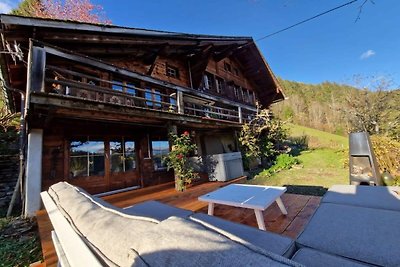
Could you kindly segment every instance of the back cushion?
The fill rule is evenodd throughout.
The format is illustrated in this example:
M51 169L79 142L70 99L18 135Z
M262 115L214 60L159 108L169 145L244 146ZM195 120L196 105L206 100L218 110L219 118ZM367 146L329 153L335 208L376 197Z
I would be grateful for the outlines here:
M90 197L76 188L64 182L61 182L50 187L48 192L58 206L60 210L79 234L95 249L106 262L111 261L112 265L124 266L139 265L144 265L140 258L134 256L131 251L130 247L140 244L142 237L152 228L157 226L157 221L144 217L126 215L118 211L113 210L110 206L105 207L95 201Z

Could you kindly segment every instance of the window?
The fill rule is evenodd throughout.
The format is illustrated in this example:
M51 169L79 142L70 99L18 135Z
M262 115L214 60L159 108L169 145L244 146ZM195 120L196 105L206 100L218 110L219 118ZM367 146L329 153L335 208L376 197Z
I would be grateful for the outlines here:
M223 92L224 88L224 80L220 78L217 77L216 80L216 89L217 93L219 93Z
M75 140L70 142L70 177L72 178L82 176L89 176L104 175L104 141L85 141L81 140L79 141Z
M249 102L249 91L247 89L243 88L242 91L243 96L243 100L246 102Z
M166 75L173 78L177 78L178 80L179 76L179 69L168 64L166 64Z
M117 91L129 93L130 94L136 96L136 92L137 92L136 88L137 88L136 84L131 82L119 81L114 80L113 82L112 80L112 89Z
M250 91L249 92L249 99L250 103L254 104L255 103L254 98L254 93Z
M244 90L246 90L240 87L240 97L242 101L245 101L245 93Z
M236 85L233 85L233 89L235 98L237 98L238 100L239 96L239 91L240 87Z
M131 141L126 141L125 142L123 138L121 141L111 141L110 143L111 171L112 173L123 172L136 169L136 159L135 146L135 142Z
M154 170L166 170L167 166L164 162L165 155L166 157L169 152L169 142L167 141L153 141L151 142L152 150L152 155L154 167Z
M214 79L213 75L209 73L205 73L203 77L203 82L204 86L203 87L208 90L209 90L213 89Z
M119 81L113 81L112 84L112 89L118 91L123 92L124 90L123 83Z
M231 72L232 70L231 65L229 63L225 62L224 63L224 68L226 71Z
M136 96L137 94L137 89L136 89L138 86L136 84L128 82L127 84L126 82L126 93L127 93L131 95Z
M146 105L149 107L157 108L161 107L161 103L160 103L162 100L161 93L158 91L154 89L147 88L145 92L145 97L147 101L146 100Z

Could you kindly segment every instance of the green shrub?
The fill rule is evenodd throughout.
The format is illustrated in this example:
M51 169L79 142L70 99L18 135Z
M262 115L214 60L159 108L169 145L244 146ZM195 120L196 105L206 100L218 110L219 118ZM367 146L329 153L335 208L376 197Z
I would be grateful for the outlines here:
M266 176L270 176L283 170L289 169L293 167L292 166L300 163L298 159L288 154L280 154L276 159L274 165L267 169L261 172L260 175Z

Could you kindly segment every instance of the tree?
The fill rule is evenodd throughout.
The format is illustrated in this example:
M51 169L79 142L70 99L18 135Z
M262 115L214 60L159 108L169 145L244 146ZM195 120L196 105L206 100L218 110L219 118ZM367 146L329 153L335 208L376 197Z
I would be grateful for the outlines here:
M106 18L102 6L92 4L90 0L23 0L16 9L12 10L10 14L23 16L55 19L76 21L99 24L111 24L110 20Z
M269 163L274 160L280 149L280 146L287 137L287 132L283 127L283 123L280 119L272 117L269 110L265 109L261 109L252 120L244 124L240 133L239 139L244 158L245 165L249 163L252 159L259 158L265 163Z
M384 79L378 80L374 78L372 83L365 85L363 90L359 91L353 91L348 94L345 101L346 104L344 110L343 110L350 125L350 132L365 131L371 134L377 134L384 133L384 125L388 124L391 121L388 121L390 111L389 108L389 94L387 90L390 84ZM361 85L365 84L365 79L361 77L356 77L356 84Z

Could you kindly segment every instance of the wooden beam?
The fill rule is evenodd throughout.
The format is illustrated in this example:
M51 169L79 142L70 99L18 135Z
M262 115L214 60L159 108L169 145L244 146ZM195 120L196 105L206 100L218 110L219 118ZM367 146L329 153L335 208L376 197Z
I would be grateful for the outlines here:
M238 45L234 44L236 45L231 45L227 48L220 52L214 55L214 60L217 62L221 61L221 60L230 56L235 52L238 46Z

